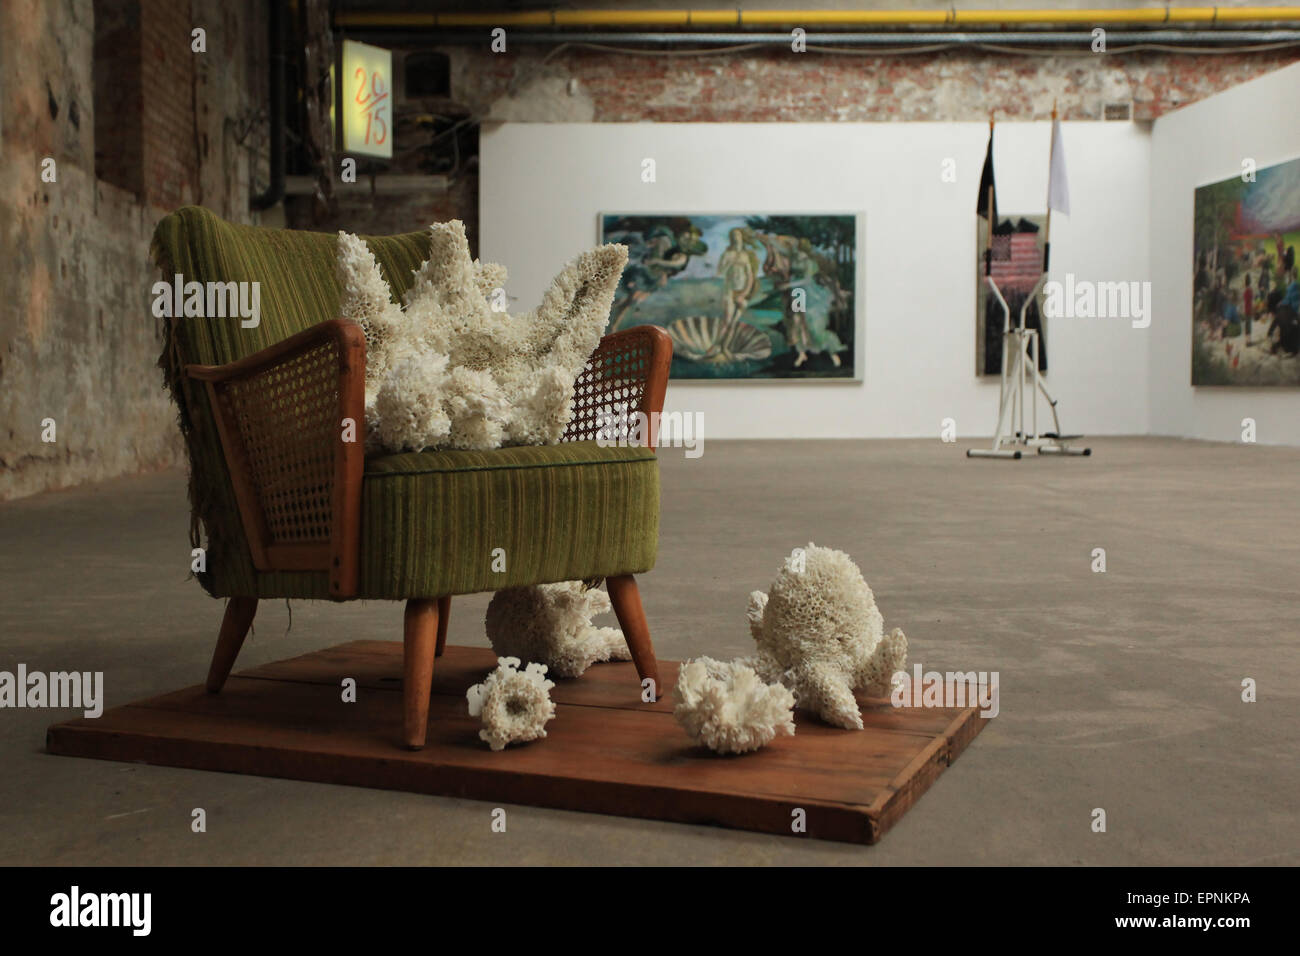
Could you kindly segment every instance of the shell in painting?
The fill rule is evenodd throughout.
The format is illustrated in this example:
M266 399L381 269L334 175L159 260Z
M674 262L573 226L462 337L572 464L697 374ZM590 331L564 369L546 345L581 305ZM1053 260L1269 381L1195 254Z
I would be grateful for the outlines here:
M666 327L666 331L673 340L676 353L684 358L696 361L741 361L767 359L772 353L771 341L762 331L745 322L736 322L724 341L720 341L724 336L725 319L721 317L697 315L677 320Z

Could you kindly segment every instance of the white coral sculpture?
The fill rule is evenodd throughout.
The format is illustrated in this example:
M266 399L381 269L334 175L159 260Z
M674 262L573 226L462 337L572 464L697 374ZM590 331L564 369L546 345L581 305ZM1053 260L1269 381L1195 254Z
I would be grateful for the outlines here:
M480 718L483 726L478 735L495 751L499 751L511 743L530 741L547 736L545 724L555 716L556 709L548 694L554 683L546 678L546 665L532 663L520 672L518 658L503 657L498 659L498 667L487 676L483 683L472 686L467 693L469 715Z
M626 661L632 659L621 630L610 627L596 627L591 622L592 616L612 610L608 593L596 588L587 588L579 580L561 583L503 589L495 593L487 609L485 623L487 635L497 655L510 654L521 659L545 664L553 675L564 678L580 676L593 663L614 660Z
M366 409L368 450L413 451L429 448L485 449L509 445L557 443L570 417L574 383L601 338L627 255L627 247L610 243L576 257L556 276L537 309L514 317L492 306L507 277L504 266L471 259L463 223L455 220L432 225L430 258L417 269L401 306L391 301L389 288L364 239L339 232L337 271L342 286L341 315L360 324L366 336Z
M681 665L673 692L675 719L695 742L721 754L744 753L756 750L770 743L778 734L791 735L795 733L793 710L795 701L793 693L782 684L766 684L753 669L741 661L725 662L703 657Z
M788 558L766 594L757 590L750 595L747 617L759 653L752 662L760 677L768 681L779 681L794 691L798 708L814 712L830 724L852 729L864 727L854 691L860 689L873 696L888 696L894 674L906 667L907 639L897 627L885 635L882 616L862 573L846 553L810 544Z

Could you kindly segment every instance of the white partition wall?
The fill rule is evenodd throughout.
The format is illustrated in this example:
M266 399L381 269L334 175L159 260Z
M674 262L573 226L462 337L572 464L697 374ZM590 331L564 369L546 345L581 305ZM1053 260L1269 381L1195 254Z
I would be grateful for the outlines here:
M480 254L508 266L513 309L531 308L566 259L595 244L601 212L850 212L865 217L859 246L860 383L817 382L695 383L674 380L668 392L668 409L705 412L708 437L935 437L950 416L961 440L992 434L998 381L975 376L976 196L988 129L983 123L817 124L506 124L484 129L481 145ZM1090 281L1136 281L1148 278L1150 136L1134 124L1081 123L1064 125L1072 204L1071 216L1054 216L1052 275ZM1127 319L1048 319L1049 386L1060 400L1065 430L1098 434L1148 433L1149 330L1136 330ZM1044 212L1050 124L1006 123L997 125L998 208L1006 215ZM942 173L946 159L956 160L957 182L945 182ZM642 182L642 162L655 159L655 182Z
M1300 388L1192 387L1190 383L1191 323L1193 268L1193 192L1196 187L1241 174L1243 159L1253 159L1260 168L1300 156L1300 125L1296 113L1300 95L1300 63L1265 76L1162 117L1154 125L1151 159L1151 265L1155 306L1149 376L1152 433L1226 441L1240 441L1243 418L1255 419L1257 441L1270 444L1300 444Z

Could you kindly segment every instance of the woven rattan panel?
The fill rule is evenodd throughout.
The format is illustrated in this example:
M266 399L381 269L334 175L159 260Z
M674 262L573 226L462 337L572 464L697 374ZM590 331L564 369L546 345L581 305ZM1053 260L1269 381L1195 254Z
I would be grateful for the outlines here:
M625 431L628 418L641 410L647 375L653 351L653 340L648 336L629 336L612 345L607 339L596 350L575 383L572 416L560 440L565 442L614 437Z
M339 359L337 345L330 340L254 376L226 383L217 390L219 398L238 430L248 466L272 544L324 542L330 540L335 443L342 439L338 391Z

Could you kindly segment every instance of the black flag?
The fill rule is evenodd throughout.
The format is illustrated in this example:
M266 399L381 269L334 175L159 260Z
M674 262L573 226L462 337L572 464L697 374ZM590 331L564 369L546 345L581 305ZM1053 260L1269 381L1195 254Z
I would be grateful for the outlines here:
M997 213L996 190L994 178L993 143L993 129L990 125L988 145L983 167L977 200L977 215L988 220L991 229L997 219Z

